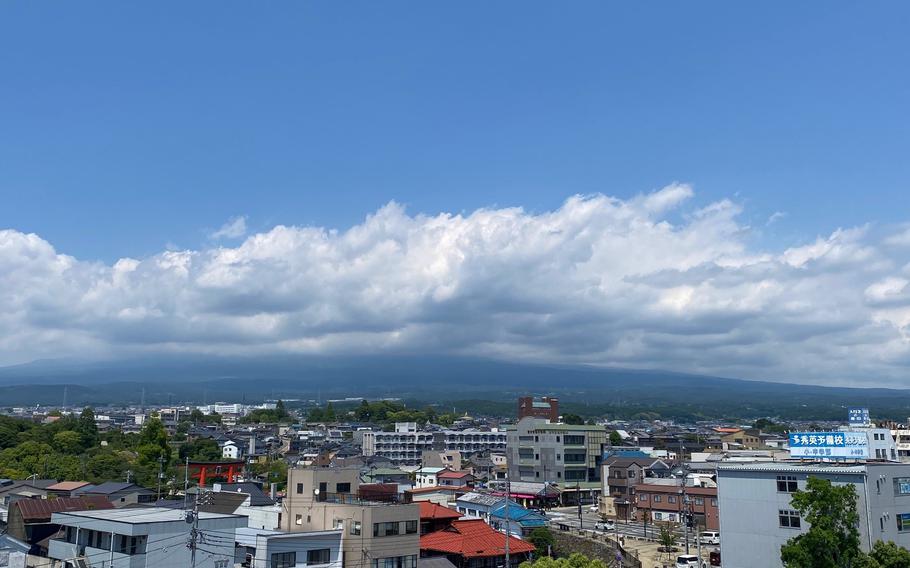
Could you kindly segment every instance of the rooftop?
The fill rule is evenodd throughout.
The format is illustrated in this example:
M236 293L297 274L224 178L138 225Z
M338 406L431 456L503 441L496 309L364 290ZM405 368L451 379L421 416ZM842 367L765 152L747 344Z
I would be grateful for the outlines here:
M186 512L178 509L151 507L144 509L118 509L96 510L67 511L59 514L70 516L130 524L139 524L173 522L177 521L185 522ZM198 512L199 519L204 520L230 518L245 518L238 515L207 512Z
M857 474L864 474L867 470L867 466L872 464L858 463L812 462L761 462L739 463L721 463L717 464L716 468L719 473L723 471L781 472L793 472L826 473L834 474L838 473Z
M418 502L421 520L430 519L457 519L461 517L461 513L446 507L427 501Z
M504 555L506 535L497 531L488 525L481 519L453 521L450 528L423 535L420 539L420 549L448 554L456 554L466 558L495 557ZM528 553L536 550L534 546L522 540L509 536L509 547L512 554Z

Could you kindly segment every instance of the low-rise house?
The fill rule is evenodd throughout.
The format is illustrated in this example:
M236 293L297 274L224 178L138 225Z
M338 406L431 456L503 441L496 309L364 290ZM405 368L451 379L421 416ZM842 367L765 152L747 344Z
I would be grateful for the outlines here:
M244 527L236 529L235 538L237 547L234 561L235 565L253 568L300 567L317 565L321 568L342 568L343 563L341 546L342 534L340 530L300 532L285 532Z
M469 472L465 471L455 471L446 469L446 470L439 472L436 477L438 485L444 486L467 487L473 487L476 478Z
M692 527L715 531L720 529L716 487L702 487L680 486L679 480L661 479L653 483L643 483L635 486L637 519L644 523L659 523L664 522L679 523L684 522L686 513L693 514Z
M635 486L640 483L646 478L655 477L667 477L671 471L667 463L662 460L648 457L629 457L611 456L604 461L602 478L604 502L606 506L607 514L612 514L621 519L630 519L635 505Z
M58 497L73 497L84 491L93 487L95 487L88 482L82 481L63 481L47 487L48 496L52 495Z
M12 537L28 544L32 554L41 555L42 547L41 542L56 533L59 527L51 522L54 513L66 511L99 510L112 509L113 505L108 500L101 496L85 496L87 497L71 498L62 497L54 499L20 499L12 503L9 510L9 516L7 530Z
M548 523L548 519L545 515L535 511L527 509L513 502L510 502L507 511L505 501L501 502L490 511L489 522L493 528L504 532L508 528L509 534L517 535L525 537L530 535L534 529L547 527Z
M420 514L420 533L421 535L443 529L449 526L451 522L462 517L461 513L457 511L441 505L427 501L418 502Z
M120 508L133 504L150 504L154 503L157 497L155 491L140 486L134 483L109 481L101 484L80 489L75 491L76 494L82 496L102 496L111 502L116 508Z
M416 488L420 488L431 487L439 485L437 478L440 473L446 471L446 468L440 467L424 467L415 471Z
M0 534L0 568L22 567L26 566L26 561L29 553L30 547L27 543L21 541L7 534Z
M83 561L90 566L99 566L107 559L114 560L106 566L176 566L190 566L192 553L190 548L191 538L185 511L165 508L130 509L122 509L64 512L53 513L52 522L61 528L60 536L50 540L47 557L57 560L73 562ZM235 554L235 530L246 525L246 519L240 516L205 512L199 512L197 521L198 531L195 567L200 568L228 568L233 565Z
M508 536L494 529L480 519L454 520L447 528L426 534L420 537L420 558L445 557L458 568L473 568L505 566L505 541L509 538L510 567L514 567L529 559L536 548L527 542L512 536Z

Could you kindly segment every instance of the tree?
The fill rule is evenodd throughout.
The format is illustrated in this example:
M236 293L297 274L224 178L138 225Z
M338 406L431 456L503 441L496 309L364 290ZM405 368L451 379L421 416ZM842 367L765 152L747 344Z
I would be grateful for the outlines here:
M579 553L572 553L569 557L556 559L551 557L546 556L540 557L533 561L524 562L520 564L520 568L606 568L606 566L602 561L595 559L591 559Z
M68 430L55 434L53 440L53 447L64 454L73 455L77 455L81 453L83 448L82 443L82 435L78 432Z
M583 418L577 414L568 413L563 415L562 420L563 418L563 423L571 425L582 425L585 423Z
M334 422L336 419L336 414L333 406L331 402L328 402L325 409L324 414L324 420L327 422Z
M222 451L217 442L210 438L201 438L192 442L186 443L181 446L179 452L179 456L182 461L188 458L194 461L214 461L222 458Z
M621 435L615 430L610 432L609 439L611 446L618 446L622 445L623 440Z
M851 484L836 486L831 481L809 476L805 489L792 494L791 505L800 515L800 523L804 521L810 525L809 531L788 540L781 548L781 559L786 568L844 568L853 566L864 557L860 547L860 539L857 527L859 519L857 509L855 487Z
M667 553L668 561L670 558L672 553L675 549L677 542L677 538L670 528L669 522L665 524L661 525L659 534L658 541L663 551Z
M95 415L91 407L85 407L82 411L79 417L77 431L81 437L83 447L88 448L96 446L99 441L99 433L97 428Z
M285 407L283 400L279 399L276 404L275 410L279 420L282 419L287 418L289 415Z
M897 545L893 542L889 542L877 541L874 546L869 556L871 561L868 568L910 568L910 551Z
M555 539L549 529L545 527L534 528L528 537L528 541L535 546L536 550L535 552L538 557L543 556L548 556L551 548L555 543Z

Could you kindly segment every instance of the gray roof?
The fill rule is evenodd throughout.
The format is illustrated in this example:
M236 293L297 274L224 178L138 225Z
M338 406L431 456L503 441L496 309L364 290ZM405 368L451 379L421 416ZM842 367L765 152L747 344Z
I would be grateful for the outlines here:
M505 497L501 496L497 496L476 492L472 492L461 496L456 499L457 502L466 502L486 506L492 506L503 501Z
M30 545L15 538L7 534L0 534L0 550L21 552L27 554L30 550Z
M855 464L843 465L827 462L752 462L748 463L718 463L716 467L718 473L725 471L770 472L792 472L838 474L864 474L867 470L866 464Z
M132 490L136 492L152 492L149 490L133 483L121 482L114 482L108 481L84 490L78 491L78 493L108 495L127 490Z
M57 523L57 515L74 516L130 524L141 524L180 521L185 521L186 512L182 510L166 508L128 509L120 509L98 510L74 511L62 513L54 513L53 522ZM231 518L242 518L237 515L208 512L198 512L200 520Z
M250 506L265 506L274 504L274 501L264 493L258 484L249 482L243 482L239 483L223 483L219 484L221 492L246 494L250 496Z

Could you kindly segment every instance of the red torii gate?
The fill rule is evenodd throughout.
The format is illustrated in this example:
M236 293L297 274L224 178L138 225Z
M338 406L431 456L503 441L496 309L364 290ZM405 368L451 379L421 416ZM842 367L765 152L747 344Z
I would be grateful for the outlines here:
M225 460L216 462L200 461L189 461L187 464L189 478L197 480L199 487L205 486L206 478L217 477L226 477L228 483L234 483L238 474L243 471L244 464L244 460Z

